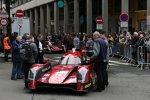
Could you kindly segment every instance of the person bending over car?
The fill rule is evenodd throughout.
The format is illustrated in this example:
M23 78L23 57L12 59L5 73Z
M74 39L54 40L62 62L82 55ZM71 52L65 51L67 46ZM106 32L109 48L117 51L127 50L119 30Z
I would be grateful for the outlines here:
M93 54L92 56L87 59L89 59L94 62L94 69L97 75L98 82L98 86L96 90L96 91L101 92L103 90L105 90L105 82L106 78L105 73L105 64L104 62L106 58L107 52L107 46L106 42L102 39L100 37L100 33L96 31L96 32L93 33L94 44L93 45Z

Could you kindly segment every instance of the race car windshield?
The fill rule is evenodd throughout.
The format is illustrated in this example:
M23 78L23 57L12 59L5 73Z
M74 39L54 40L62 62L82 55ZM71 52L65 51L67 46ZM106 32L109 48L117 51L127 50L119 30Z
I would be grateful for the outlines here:
M60 62L61 65L77 65L81 64L81 59L79 57L73 56L66 56L63 58L62 59Z

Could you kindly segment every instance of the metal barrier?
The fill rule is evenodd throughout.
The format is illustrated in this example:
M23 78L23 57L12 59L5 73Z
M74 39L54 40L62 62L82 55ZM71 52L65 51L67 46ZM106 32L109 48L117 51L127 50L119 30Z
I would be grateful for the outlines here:
M143 69L146 65L150 68L150 46L139 46L138 48L137 57L138 65L136 66L141 68L142 71Z
M119 46L119 54L121 57L119 60L123 61L127 63L135 64L136 62L135 57L133 57L133 54L135 47L134 45L123 44L125 45L121 44L121 46Z
M118 45L119 49L118 51L119 53L120 58L119 60L124 62L129 63L137 67L138 68L140 67L141 70L147 66L148 66L150 70L150 46L139 46L137 47L136 45L120 44Z

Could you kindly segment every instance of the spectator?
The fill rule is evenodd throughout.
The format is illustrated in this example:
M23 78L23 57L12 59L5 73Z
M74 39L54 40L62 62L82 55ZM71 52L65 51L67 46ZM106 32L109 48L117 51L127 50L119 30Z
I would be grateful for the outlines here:
M35 60L38 54L38 50L36 44L32 41L32 37L30 35L26 35L25 38L26 42L29 42L30 44L30 45L32 52L31 59L28 61L23 61L23 65L25 77L24 81L25 79L25 88L28 88L28 73L32 65L35 64Z
M109 53L111 57L113 54L112 47L113 49L114 42L113 44L114 40L113 38L110 34L108 37L108 41Z
M70 33L69 36L68 40L68 44L67 47L68 45L68 50L72 50L73 46L73 40L74 38L72 33Z
M94 42L93 49L93 55L89 58L87 59L92 59L90 60L94 61L94 68L97 75L98 82L98 86L96 91L100 92L105 89L105 82L106 78L105 73L105 65L104 60L106 59L107 51L107 47L106 42L102 39L98 37L100 37L100 33L98 32L94 32L93 35Z
M137 32L134 32L131 42L132 47L133 45L132 52L132 57L136 62L137 65L137 51L138 47L137 43L139 39L139 36Z
M93 48L93 43L94 43L91 36L89 35L87 36L86 49L88 50L92 50Z
M19 48L22 42L22 38L23 37L19 36L16 38L17 39L13 41L12 46L12 59L13 65L11 77L11 80L14 80L23 78L22 73L22 69L21 71L22 67L22 63L20 55L20 51L19 53L20 49L21 48Z
M146 45L145 52L145 56L146 54L145 59L145 63L150 63L150 38L146 35L144 43L145 47Z
M69 33L65 34L63 41L62 41L65 47L65 50L68 51L69 49L69 34L67 34Z
M44 45L44 41L42 40L43 38L44 37L40 34L37 38L36 40L35 38L35 43L38 49L38 54L36 59L36 63L43 63L43 58L44 60L43 54L44 56L44 49L43 51Z
M79 49L80 43L80 41L76 34L74 36L73 42L74 48Z
M146 37L150 38L150 29L147 33L146 31L145 37Z
M107 70L109 65L108 66L109 60L110 53L109 55L110 51L109 53L109 49L108 45L109 47L107 37L105 35L106 33L100 36L100 38L104 40L107 46L107 52L106 59L104 61L104 74L105 78L104 82L107 87L109 83L108 80L108 74Z
M15 41L18 36L18 32L14 32L12 38L12 42Z
M0 55L3 51L3 46L2 39L2 35L0 33Z
M4 59L7 63L8 59L8 56L10 52L11 48L11 44L10 40L8 36L8 34L6 34L3 40L4 49L5 55L4 54Z

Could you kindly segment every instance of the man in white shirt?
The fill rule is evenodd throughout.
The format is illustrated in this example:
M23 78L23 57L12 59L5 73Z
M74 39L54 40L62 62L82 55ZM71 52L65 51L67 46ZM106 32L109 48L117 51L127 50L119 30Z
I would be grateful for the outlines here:
M43 47L43 40L42 42L43 36L41 35L42 34L38 35L37 39L35 39L35 42L37 46L38 50L38 55L36 59L36 63L43 63L44 56L43 58L44 53L43 49L44 45Z

